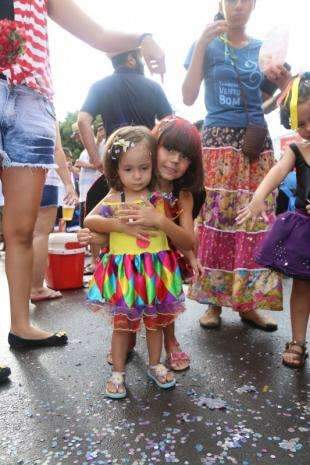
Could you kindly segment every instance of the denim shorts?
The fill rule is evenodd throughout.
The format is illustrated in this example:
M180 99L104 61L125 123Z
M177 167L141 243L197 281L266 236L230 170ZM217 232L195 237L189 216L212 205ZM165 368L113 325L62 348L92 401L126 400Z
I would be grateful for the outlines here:
M55 206L56 208L58 205L58 187L53 185L44 185L41 201L40 208Z
M10 86L5 79L0 79L0 167L8 168L11 167L26 167L51 168L55 166L54 158L56 130L55 112L52 103L45 97L24 85Z

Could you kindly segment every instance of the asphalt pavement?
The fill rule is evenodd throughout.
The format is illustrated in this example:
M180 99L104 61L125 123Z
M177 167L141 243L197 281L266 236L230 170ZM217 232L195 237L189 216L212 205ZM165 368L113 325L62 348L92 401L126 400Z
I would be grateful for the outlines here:
M104 360L110 344L110 329L100 317L95 317L88 311L85 301L86 289L65 292L63 299L37 304L32 311L32 318L35 324L50 330L66 329L71 342L64 348L38 349L26 352L15 352L10 350L7 343L9 316L8 296L4 271L4 255L0 259L0 297L1 315L0 338L0 360L10 365L12 372L10 381L0 386L0 465L149 465L175 463L186 465L306 465L310 465L309 430L309 362L302 371L288 369L281 364L281 355L285 342L290 340L288 299L291 282L285 281L285 311L274 314L279 326L278 332L268 333L248 327L231 310L224 310L221 330L209 331L201 329L197 322L205 307L191 301L187 302L187 312L177 321L177 335L183 349L191 354L191 369L177 376L178 383L174 390L164 392L155 387L146 377L146 346L143 331L138 338L136 350L127 367L128 398L121 401L107 400L104 396L104 384L111 370Z

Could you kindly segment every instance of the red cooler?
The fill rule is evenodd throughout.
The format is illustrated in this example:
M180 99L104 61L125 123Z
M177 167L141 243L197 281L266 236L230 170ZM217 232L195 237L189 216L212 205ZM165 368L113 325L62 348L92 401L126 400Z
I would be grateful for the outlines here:
M85 248L78 242L76 234L68 233L51 233L49 239L48 262L45 278L48 287L56 290L77 289L83 287L84 257L85 259Z

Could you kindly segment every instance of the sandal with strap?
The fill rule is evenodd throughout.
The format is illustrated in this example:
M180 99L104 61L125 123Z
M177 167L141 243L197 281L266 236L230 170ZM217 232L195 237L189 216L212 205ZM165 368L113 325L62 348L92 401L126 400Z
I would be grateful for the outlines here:
M147 373L150 379L151 379L155 382L157 386L163 389L169 389L175 386L176 382L176 379L174 378L170 381L163 382L161 381L163 378L167 380L167 376L168 374L172 374L165 366L161 364L158 364L154 366L149 366L149 368Z
M166 363L169 369L178 372L184 371L190 368L190 357L187 353L180 350L177 350L179 351L167 353ZM183 365L181 368L179 365L181 362Z
M116 400L122 399L126 397L127 396L127 392L125 384L125 373L121 372L112 372L112 376L108 379L107 384L110 383L115 387L116 391L117 392L113 392L109 391L107 386L106 384L105 397ZM121 388L125 389L124 390L120 392L119 389Z
M282 363L286 366L292 368L296 368L298 369L303 367L306 359L308 357L308 353L306 349L307 342L302 343L297 341L292 341L287 343L286 342L285 350L283 354ZM286 354L289 355L293 355L293 362L289 362L284 358ZM294 350L294 346L300 347L301 351L297 351L296 348Z

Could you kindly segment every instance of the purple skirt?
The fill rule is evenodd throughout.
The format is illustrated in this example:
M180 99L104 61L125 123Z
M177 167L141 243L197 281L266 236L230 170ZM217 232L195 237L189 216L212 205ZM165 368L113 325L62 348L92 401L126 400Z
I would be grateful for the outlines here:
M293 278L305 280L310 280L310 215L300 211L289 212L279 215L266 237L261 244L255 255L255 261L260 264Z

